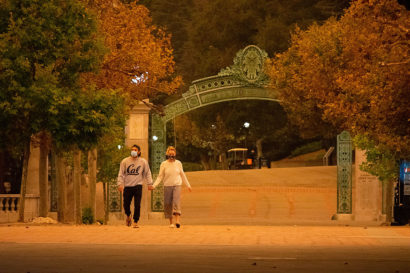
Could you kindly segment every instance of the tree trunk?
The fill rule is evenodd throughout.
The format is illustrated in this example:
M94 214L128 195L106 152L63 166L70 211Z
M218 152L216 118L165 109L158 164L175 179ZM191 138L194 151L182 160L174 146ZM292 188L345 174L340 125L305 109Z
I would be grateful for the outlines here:
M93 217L93 222L95 222L96 216L96 181L97 161L97 149L93 149L88 152L88 173L89 177L90 193L90 198L89 202L91 210Z
M75 214L75 223L78 225L82 223L81 202L81 151L77 149L75 149L73 154L74 168L73 172L74 172L73 182L74 190L74 200L75 204L74 205L75 211L74 216Z
M108 198L109 200L108 191L108 183L103 183L103 189L104 207L104 224L107 224L109 219L109 213L108 202L109 204Z
M230 167L228 167L228 163L227 158L225 153L222 153L221 156L221 163L222 169L226 170Z
M49 143L49 139L46 133L42 133L40 136L40 146L39 179L40 198L39 203L39 217L48 217L48 202L49 204L48 195L48 165Z
M57 208L58 220L59 222L64 223L66 219L65 215L66 201L66 182L65 169L66 171L65 161L61 154L56 153L56 173L58 192L58 210Z
M209 157L203 154L200 155L201 161L201 163L204 168L204 170L210 170L209 159Z
M58 181L56 171L57 167L57 157L56 152L54 148L52 148L51 151L51 158L50 162L51 172L51 196L50 201L51 205L50 207L50 211L55 212L57 212L58 208Z
M217 166L216 161L217 161L216 156L213 155L209 157L209 165L211 170L215 170L216 168L216 164Z
M263 157L262 143L264 139L265 138L261 138L257 140L256 143L257 153L257 157L259 158Z
M30 151L31 141L28 141L25 146L24 149L23 158L24 156L23 163L22 174L21 185L20 196L19 217L19 222L24 222L25 206L25 199L27 183L28 170L28 166L30 154Z

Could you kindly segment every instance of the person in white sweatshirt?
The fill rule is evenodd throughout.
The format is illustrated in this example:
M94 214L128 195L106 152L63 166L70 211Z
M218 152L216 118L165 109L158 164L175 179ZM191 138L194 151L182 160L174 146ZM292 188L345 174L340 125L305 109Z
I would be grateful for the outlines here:
M181 189L182 182L184 182L190 192L192 191L191 186L183 170L182 163L178 160L176 160L176 149L171 146L167 148L166 154L167 160L163 161L160 166L160 171L158 176L154 184L148 189L155 189L155 187L159 185L162 180L164 183L164 210L165 218L168 218L170 223L170 227L175 227L180 228L181 207L180 203ZM175 224L174 226L173 219L175 215Z
M123 193L123 204L125 213L127 217L126 220L126 225L129 226L131 225L131 213L130 206L133 198L134 200L134 208L133 221L132 225L134 228L138 228L138 223L140 216L140 208L142 193L142 187L144 180L150 187L152 184L152 178L150 169L148 163L145 159L141 157L141 148L137 145L133 145L131 149L131 156L126 158L121 161L120 168L117 181L118 190Z

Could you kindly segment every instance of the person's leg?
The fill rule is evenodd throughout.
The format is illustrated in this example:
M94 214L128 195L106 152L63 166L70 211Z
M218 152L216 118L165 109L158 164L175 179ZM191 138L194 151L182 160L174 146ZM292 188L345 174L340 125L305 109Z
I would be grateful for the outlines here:
M172 225L172 208L173 210L172 204L173 186L165 186L164 189L164 214L165 218L168 218L170 222L170 225Z
M129 226L131 223L131 216L130 218L131 212L130 208L132 197L132 191L130 188L126 187L125 186L123 193L123 205L124 211L127 217L126 221L126 225Z
M180 226L181 207L180 202L181 190L181 186L175 186L173 190L173 198L172 202L173 210L173 214L175 215L175 219L176 227L179 228Z
M142 193L142 185L138 185L134 187L133 186L134 206L134 213L133 217L134 223L138 223L138 222L140 218L140 208Z

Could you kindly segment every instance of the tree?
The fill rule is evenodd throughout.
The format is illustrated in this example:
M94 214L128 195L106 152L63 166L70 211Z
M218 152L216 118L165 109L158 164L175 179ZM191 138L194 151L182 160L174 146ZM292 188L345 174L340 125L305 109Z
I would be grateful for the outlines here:
M54 137L54 142L58 150L72 150L77 155L76 157L74 173L77 174L75 182L80 183L78 175L80 166L79 161L80 156L79 151L89 151L89 162L88 166L89 174L96 175L90 179L90 188L94 190L90 192L90 200L89 205L95 217L95 188L97 168L96 167L96 152L95 148L102 138L109 134L119 126L124 126L125 110L125 100L117 91L106 89L95 90L90 89L78 93L70 99L69 103L60 105L56 108L59 119L53 119L58 121L51 132ZM79 203L76 204L77 213L76 223L80 222L81 216L79 209ZM75 200L77 201L81 199L80 195L80 191L77 190Z
M375 175L391 188L393 179L397 178L398 168L397 161L401 158L410 158L410 133L408 107L410 100L407 94L410 86L409 73L410 64L409 60L410 46L407 32L410 28L409 12L394 0L360 1L353 2L351 6L339 20L332 18L321 26L313 25L307 31L297 30L292 37L292 45L285 53L277 55L271 62L270 72L273 87L280 89L283 103L300 128L305 128L307 124L312 124L317 120L339 131L346 129L356 135L356 144L359 148L366 149L368 162L361 167ZM314 129L310 133L317 134ZM392 193L389 197L391 202Z
M97 175L97 181L102 182L103 184L104 195L105 215L105 222L108 222L109 214L109 202L108 189L109 184L115 183L118 175L119 162L124 158L129 155L129 149L126 147L124 147L125 139L124 126L119 125L112 127L111 132L104 135L104 137L100 140L97 148L98 152L98 156L97 167L98 170Z
M410 156L410 130L408 126L408 107L410 100L405 94L410 84L407 69L410 65L408 61L409 45L406 39L409 26L409 12L394 1L380 0L371 3L357 0L340 20L331 19L321 26L313 25L306 31L297 30L292 38L292 46L285 53L277 55L272 61L270 71L273 86L281 90L281 97L283 104L300 127L308 129L317 120L339 130L348 129L355 134L364 134L375 141L376 146L380 144L397 154L397 158ZM311 129L311 134L317 134L316 129Z
M57 152L64 150L89 149L108 131L113 123L117 122L114 117L124 110L124 99L114 90L97 90L90 83L79 79L82 73L95 71L99 68L104 53L102 43L96 31L95 19L86 12L84 7L78 1L24 1L11 1L3 0L0 11L1 16L0 49L1 59L0 68L1 72L0 81L2 87L1 102L2 112L0 118L5 127L1 136L1 145L25 147L21 200L20 220L23 220L24 210L25 185L29 153L30 137L42 131L50 135ZM62 214L65 202L64 183L60 184L59 209ZM61 168L65 165L60 154L57 164ZM64 176L62 169L57 169L61 182ZM58 215L63 222L64 215Z
M172 94L179 85L181 81L181 77L174 77L174 63L170 41L170 37L161 29L153 25L147 9L143 6L135 3L125 4L117 0L82 0L87 6L90 12L94 13L98 19L99 25L99 32L105 37L104 42L109 52L104 58L99 74L89 74L84 76L90 81L96 84L97 89L105 88L120 89L122 93L128 94L130 99L129 104L135 103L136 100L141 100L152 97L159 93Z
M344 65L343 60L338 56L341 54L338 43L332 43L332 41L337 41L340 35L339 29L334 27L335 19L331 19L321 26L314 24L306 31L300 29L296 29L292 36L292 46L284 53L277 54L270 64L269 73L272 80L272 87L276 89L280 90L279 97L281 104L285 109L291 122L299 127L301 135L306 138L312 138L320 136L326 139L334 139L340 126L340 118L331 121L324 118L324 105L330 101L334 101L339 92L339 89L336 83L337 76L335 67L340 67Z
M24 0L14 1L2 0L0 8L1 19L0 26L0 84L2 88L0 99L1 110L0 119L4 127L0 136L2 148L7 147L20 147L24 152L24 158L21 197L20 221L24 216L24 202L30 141L32 135L42 131L51 131L51 127L58 121L54 119L57 109L50 106L69 103L70 97L63 95L68 91L78 90L77 80L81 72L91 71L98 67L98 61L102 54L94 35L95 25L92 17L87 15L82 5L75 1L66 1L62 3L58 1L28 1Z

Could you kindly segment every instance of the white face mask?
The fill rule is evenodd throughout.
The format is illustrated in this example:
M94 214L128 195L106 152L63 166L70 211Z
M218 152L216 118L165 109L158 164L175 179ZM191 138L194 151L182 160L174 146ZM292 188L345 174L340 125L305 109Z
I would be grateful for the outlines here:
M136 157L138 157L138 151L131 151L131 156L135 158Z

